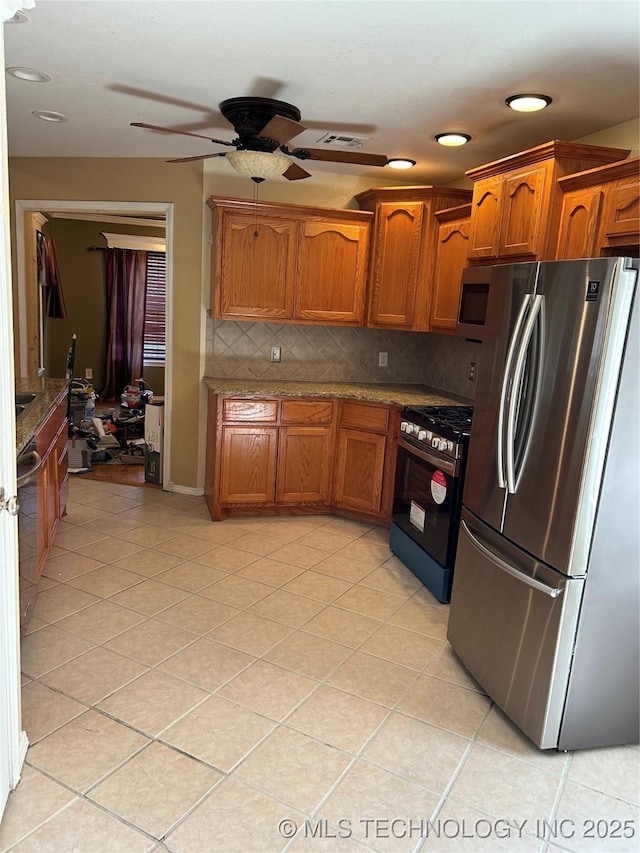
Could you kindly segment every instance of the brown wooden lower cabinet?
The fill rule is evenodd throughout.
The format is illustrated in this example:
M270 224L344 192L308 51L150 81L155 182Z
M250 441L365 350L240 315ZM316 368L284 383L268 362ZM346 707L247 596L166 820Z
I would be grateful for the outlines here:
M334 503L336 507L376 514L380 512L381 506L384 462L387 438L383 435L353 430L341 429L339 433L335 473Z
M328 399L268 398L230 398L209 393L209 405L205 494L211 517L215 521L234 515L261 515L319 513L329 512L384 524L390 521L395 457L395 407L380 404Z
M55 408L46 420L40 426L35 435L36 448L42 460L37 482L37 518L38 522L37 535L38 569L39 575L43 571L60 519L65 514L68 493L67 451L68 447L67 402L66 395L58 401Z
M277 451L278 427L238 427L222 426L222 449L219 497L221 503L273 503L275 495L276 455Z
M281 502L292 502L303 503L307 502L328 504L330 495L329 490L329 462L332 450L332 428L325 426L286 426L279 429L278 470L276 484L276 501Z

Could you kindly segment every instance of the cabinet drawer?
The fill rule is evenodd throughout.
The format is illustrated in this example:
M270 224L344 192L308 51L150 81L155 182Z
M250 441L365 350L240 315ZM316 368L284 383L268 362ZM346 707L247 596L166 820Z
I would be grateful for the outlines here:
M307 401L299 400L282 400L281 422L288 424L327 424L331 423L333 415L333 402L330 400L311 400Z
M388 429L390 412L389 407L372 404L344 402L343 404L340 425L345 428L364 429L386 433Z
M66 428L67 402L66 396L51 413L45 422L41 426L36 435L37 449L41 456L45 455L56 439L61 429Z
M224 399L222 404L223 420L226 422L232 421L253 422L277 422L278 402L274 400L228 399Z

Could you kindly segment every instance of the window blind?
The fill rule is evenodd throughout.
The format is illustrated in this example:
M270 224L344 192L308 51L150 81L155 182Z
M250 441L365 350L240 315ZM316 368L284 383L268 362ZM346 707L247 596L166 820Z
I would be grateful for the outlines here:
M145 365L154 366L165 365L165 331L166 275L165 252L150 252L147 255L146 292L143 360Z

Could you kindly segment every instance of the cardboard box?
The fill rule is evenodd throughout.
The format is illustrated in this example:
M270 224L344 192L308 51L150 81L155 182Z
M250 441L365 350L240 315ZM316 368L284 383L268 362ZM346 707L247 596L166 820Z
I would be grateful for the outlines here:
M162 484L162 456L164 413L164 402L152 402L145 407L144 439L145 443L145 481L158 484Z

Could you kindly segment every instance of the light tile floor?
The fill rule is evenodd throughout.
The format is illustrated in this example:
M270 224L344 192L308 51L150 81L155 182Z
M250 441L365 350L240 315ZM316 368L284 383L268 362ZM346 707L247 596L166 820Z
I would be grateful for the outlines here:
M387 549L387 531L331 516L210 521L203 499L74 478L68 510L45 571L36 612L23 643L23 723L31 743L20 785L11 796L0 831L0 850L110 853L161 850L173 853L347 851L613 851L638 849L639 749L633 746L568 754L538 751L510 724L461 667L446 641L447 607L439 604Z

